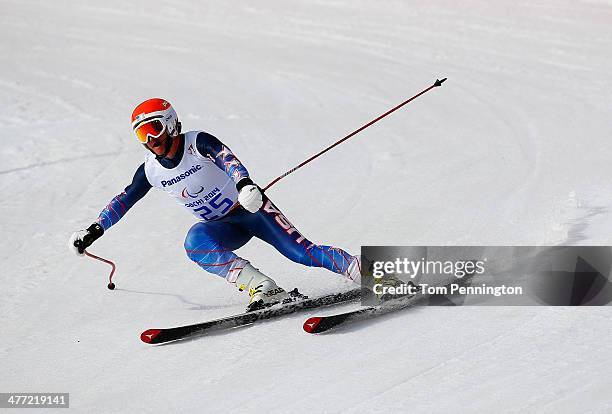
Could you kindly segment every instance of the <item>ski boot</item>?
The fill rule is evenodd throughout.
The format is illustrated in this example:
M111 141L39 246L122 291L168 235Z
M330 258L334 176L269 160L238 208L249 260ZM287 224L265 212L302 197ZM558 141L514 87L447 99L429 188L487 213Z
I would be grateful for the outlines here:
M248 263L240 272L235 283L240 291L248 291L250 297L250 301L247 307L247 312L265 308L281 302L290 297L285 290L277 285L275 281L263 274L257 269Z
M385 302L391 300L398 299L402 297L410 296L414 296L419 290L415 284L411 281L405 282L394 275L385 275L379 283L381 284L383 289L391 287L397 289L402 288L408 292L401 294L381 293L375 294L381 302ZM416 292L414 293L408 293L410 292Z
M371 274L373 267L373 263L366 258L364 259L361 255L353 256L353 259L344 275L350 280L355 283L360 285L361 281L362 269L364 269L364 274ZM380 283L384 289L384 287L388 287L399 288L403 285L409 286L411 291L415 292L416 285L411 281L405 282L392 274L387 274L381 279L374 279L374 283ZM367 289L373 292L373 293L379 301L383 302L405 296L411 296L410 294L400 295L393 295L386 293L381 294L373 291L373 286L366 286Z

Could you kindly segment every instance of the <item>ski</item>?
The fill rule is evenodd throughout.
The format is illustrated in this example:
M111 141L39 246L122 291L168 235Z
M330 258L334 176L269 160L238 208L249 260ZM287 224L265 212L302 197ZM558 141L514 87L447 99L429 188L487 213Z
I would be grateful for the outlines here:
M417 294L403 297L388 301L380 305L373 305L334 315L308 318L303 325L304 332L315 334L325 332L342 325L358 321L372 318L409 307L426 298L433 299L443 299L445 295L423 295L417 292ZM468 275L461 280L450 282L464 285L470 283L474 275ZM447 286L451 283L444 285L442 286Z
M238 327L252 324L259 321L267 320L300 311L310 309L334 305L351 301L360 298L361 294L361 288L357 288L344 292L325 295L313 298L309 298L285 304L278 304L271 307L195 324L170 328L148 329L141 333L140 339L144 342L150 344L158 344L190 338L216 331L227 330Z
M367 319L395 311L405 308L410 306L422 298L419 294L393 300L381 305L374 305L334 315L308 318L303 325L304 331L312 334L325 332L341 325L351 322Z

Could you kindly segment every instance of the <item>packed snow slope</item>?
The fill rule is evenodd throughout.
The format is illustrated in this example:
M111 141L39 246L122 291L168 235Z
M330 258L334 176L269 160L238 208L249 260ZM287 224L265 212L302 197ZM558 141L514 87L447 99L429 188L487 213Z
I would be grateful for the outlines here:
M152 347L139 342L141 330L204 320L242 311L247 298L221 279L206 274L186 258L181 244L194 219L161 192L152 191L90 249L94 253L117 261L116 291L106 290L107 265L66 252L69 234L90 224L109 200L127 185L146 152L130 132L130 111L143 99L160 95L174 103L186 130L203 129L223 139L248 168L254 180L262 186L327 145L445 76L449 81L274 186L268 194L301 231L315 242L329 242L357 253L361 245L483 245L612 244L612 78L612 2L608 1L322 1L54 1L0 0L0 186L5 196L1 203L0 392L70 392L72 411L115 413L153 412L349 412L611 412L612 361L611 308L485 307L421 308L396 314L327 335L309 337L300 326L309 313L170 346ZM311 295L350 287L333 274L294 265L263 243L255 240L238 252L289 289L296 286Z

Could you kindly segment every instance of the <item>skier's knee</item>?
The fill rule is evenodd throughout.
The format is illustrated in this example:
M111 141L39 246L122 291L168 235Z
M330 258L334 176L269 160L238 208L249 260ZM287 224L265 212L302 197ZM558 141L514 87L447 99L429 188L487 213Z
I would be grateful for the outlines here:
M188 257L192 258L192 252L196 251L204 244L208 241L204 233L200 227L201 223L197 223L189 230L186 236L184 243L184 247Z

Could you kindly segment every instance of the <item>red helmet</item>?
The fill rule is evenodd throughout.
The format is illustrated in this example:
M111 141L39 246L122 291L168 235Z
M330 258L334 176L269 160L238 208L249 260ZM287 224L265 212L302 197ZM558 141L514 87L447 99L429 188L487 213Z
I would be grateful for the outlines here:
M177 136L180 132L180 124L176 113L169 102L163 99L157 98L151 98L139 104L134 110L131 117L132 127L138 139L141 143L146 144L150 138L155 139L162 135L165 130L172 137Z

